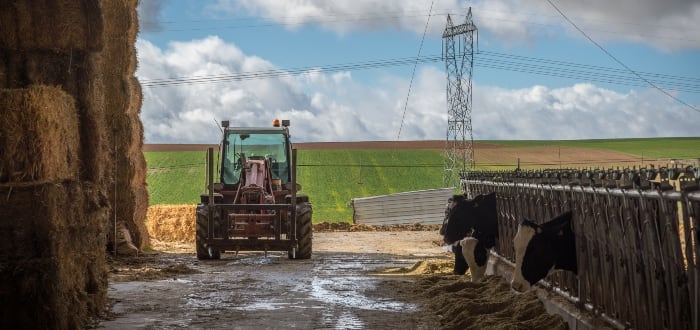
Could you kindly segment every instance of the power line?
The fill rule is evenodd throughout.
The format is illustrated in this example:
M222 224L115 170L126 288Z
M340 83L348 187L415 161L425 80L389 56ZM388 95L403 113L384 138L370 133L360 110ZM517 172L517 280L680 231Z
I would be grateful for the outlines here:
M639 80L636 76L631 76L626 73L621 73L615 74L608 70L595 69L591 70L578 70L574 67L570 67L558 65L539 65L526 62L504 61L500 61L486 58L482 58L476 62L476 66L495 69L550 76L563 78L585 80L613 84L641 87L648 87L648 85ZM657 80L657 85L662 85L669 89L679 91L693 93L700 93L700 82L695 84L691 83Z
M700 93L700 78L678 76L648 72L638 72L631 76L629 71L613 68L596 66L578 63L486 51L476 53L475 66L479 67L572 79L581 79L604 83L640 87L649 86L644 82L652 81L657 85L661 85L669 89L683 92ZM216 83L257 79L267 79L306 74L317 72L329 72L363 70L408 65L419 63L428 64L442 61L442 55L429 55L424 57L412 58L399 58L311 67L266 70L216 75L174 77L157 79L140 79L142 87L150 88L209 83ZM639 74L648 77L640 81Z
M165 78L161 79L142 80L140 84L144 87L153 87L204 83L221 82L243 80L267 78L273 78L318 72L327 72L369 69L413 64L417 62L422 63L436 62L442 60L438 54L434 56L415 58L402 58L361 62L323 66L294 68L290 69L277 69L236 73L230 74Z
M560 15L576 29L591 42L595 45L607 55L616 62L639 78L654 88L658 90L666 95L671 98L697 112L700 112L700 109L696 108L693 106L672 95L663 89L659 87L636 72L629 67L609 52L603 47L590 37L586 32L581 29L572 21L550 0L546 0Z
M521 161L519 165L538 166L579 165L582 166L597 166L610 163L621 164L651 163L668 162L682 160L686 160L693 161L698 159L689 155L679 158L664 158L632 159L628 158L592 159L557 161L548 162L536 161ZM339 163L311 164L302 164L296 165L300 167L319 168L361 168L384 169L421 168L427 169L429 168L442 169L445 164L410 164L406 165L392 164L355 164ZM153 170L162 171L182 169L205 168L205 163L200 164L180 165L149 167L146 169L149 171ZM498 162L500 163L490 162L475 162L475 166L480 167L514 167L518 163Z
M317 164L298 164L299 167L315 167L319 168L323 167L338 168L442 168L444 164L412 164L408 165L388 164L361 164L333 163ZM199 168L205 168L206 163L201 163L199 164L189 164L165 166L149 167L146 169L149 171L160 171L177 170Z
M419 164L401 165L379 164L348 164L344 163L340 164L332 164L299 164L296 166L305 167L315 167L352 168L415 168L442 168L444 164Z
M542 62L547 64L560 65L566 67L577 67L585 69L597 70L614 72L628 74L630 71L616 68L603 67L578 63L547 59L534 57L530 57L511 54L501 53L489 51L480 51L477 55L485 55L499 57L503 57L516 60L535 62ZM700 83L700 77L690 77L669 75L649 72L637 71L637 73L647 76L651 76L673 80L694 81Z
M430 6L428 15L419 48L418 53L415 60L412 72L407 94L405 102L402 116L397 136L397 140L399 140L404 122L409 99L411 91L416 69L417 65L418 65L425 38L428 28L432 11L434 1L432 1Z

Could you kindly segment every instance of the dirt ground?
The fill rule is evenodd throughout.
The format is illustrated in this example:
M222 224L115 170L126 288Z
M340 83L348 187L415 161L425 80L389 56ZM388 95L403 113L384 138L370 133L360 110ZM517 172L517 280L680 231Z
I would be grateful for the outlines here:
M192 244L172 243L154 241L154 252L134 257L119 257L110 259L110 283L108 292L111 303L111 312L108 318L95 324L98 329L224 328L233 329L268 329L277 328L320 329L478 329L490 328L511 329L565 329L566 325L560 317L547 314L535 294L513 294L503 278L491 277L480 283L471 283L468 276L451 275L453 257L443 249L436 229L403 231L395 229L378 231L315 231L313 239L314 254L310 260L288 260L286 252L267 252L225 253L220 261L197 261Z

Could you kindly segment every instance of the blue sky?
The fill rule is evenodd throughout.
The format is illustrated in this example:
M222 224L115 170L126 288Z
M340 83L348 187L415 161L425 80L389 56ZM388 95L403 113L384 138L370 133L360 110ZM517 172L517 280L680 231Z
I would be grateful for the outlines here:
M295 141L438 140L446 138L447 118L445 62L434 61L417 65L412 64L420 50L421 57L441 55L447 13L456 25L463 23L469 6L479 32L473 79L472 123L474 139L575 139L643 137L700 136L700 1L576 1L492 0L488 1L364 0L215 0L142 0L139 9L141 29L137 43L139 62L137 76L144 86L142 118L146 143L217 143L220 134L214 123L228 118L236 126L268 126L274 117L290 119ZM256 76L275 70L272 77L202 83L198 78ZM656 89L631 73L628 67L660 88ZM387 66L386 62L399 59L407 60L405 65ZM381 62L372 69L358 69L358 65ZM160 86L163 82L170 83L181 77L177 85Z

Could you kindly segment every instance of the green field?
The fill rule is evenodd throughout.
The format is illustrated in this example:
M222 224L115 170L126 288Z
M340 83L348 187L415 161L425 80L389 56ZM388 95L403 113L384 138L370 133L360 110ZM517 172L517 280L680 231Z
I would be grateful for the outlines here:
M350 221L352 217L352 210L349 203L352 198L388 194L407 191L440 188L442 184L443 165L440 151L426 150L401 150L391 151L369 150L309 150L298 152L298 181L302 186L301 193L309 195L314 207L314 221ZM166 204L193 204L198 202L200 194L204 192L205 182L205 152L145 152L148 168L147 181L151 205Z
M364 197L416 190L442 188L442 176L444 167L441 152L429 150L347 150L307 151L301 150L299 154L298 180L303 186L302 193L308 194L314 206L314 221L352 221L352 208L348 205L352 198Z
M300 150L298 156L298 181L303 187L301 193L309 195L314 208L314 222L326 221L335 222L352 220L352 209L348 203L354 198L388 194L408 191L441 188L444 165L441 150L398 150ZM148 168L147 181L151 205L166 204L196 204L199 200L199 195L204 192L205 180L205 151L182 151L178 152L144 152ZM661 138L657 139L585 140L569 141L478 141L480 142L522 147L545 146L568 146L615 150L651 158L700 159L700 138Z

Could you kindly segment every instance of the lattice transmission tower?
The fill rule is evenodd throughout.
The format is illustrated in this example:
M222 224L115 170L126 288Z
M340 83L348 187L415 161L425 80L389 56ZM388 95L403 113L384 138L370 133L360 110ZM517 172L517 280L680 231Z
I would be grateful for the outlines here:
M461 173L474 167L474 159L472 125L471 119L472 105L472 80L474 32L478 32L472 20L471 6L466 16L465 23L455 26L448 14L446 27L443 33L443 58L445 62L447 75L447 92L448 122L445 151L446 155L443 181L446 187L458 187Z

